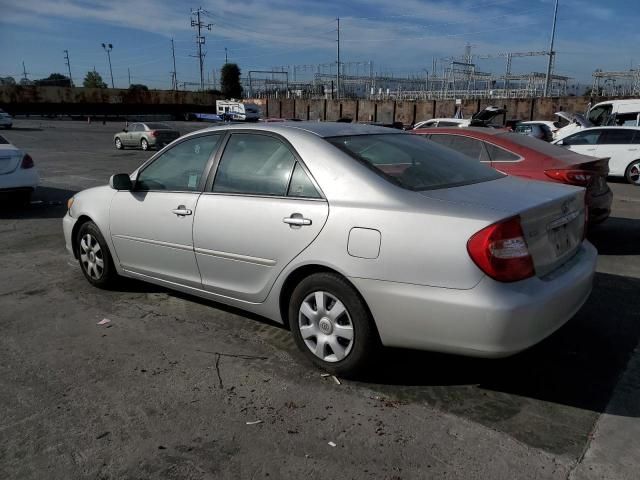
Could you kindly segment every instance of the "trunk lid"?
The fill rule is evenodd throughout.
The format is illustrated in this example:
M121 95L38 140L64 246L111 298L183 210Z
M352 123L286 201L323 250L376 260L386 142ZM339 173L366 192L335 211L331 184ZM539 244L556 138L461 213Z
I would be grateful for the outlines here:
M22 152L11 145L0 145L0 175L7 174L11 173L16 170L23 156Z
M453 188L420 192L425 196L445 201L484 207L503 213L505 218L520 215L521 224L534 265L537 276L542 277L564 264L576 253L583 240L585 217L584 189L550 182L528 181L511 177L506 177L497 180Z

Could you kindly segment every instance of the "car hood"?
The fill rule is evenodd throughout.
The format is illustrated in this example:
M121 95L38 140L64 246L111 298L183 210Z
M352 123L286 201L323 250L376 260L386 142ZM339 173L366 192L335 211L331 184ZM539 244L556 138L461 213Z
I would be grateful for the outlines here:
M569 122L574 123L574 122L578 124L584 128L588 128L594 126L589 120L584 117L584 115L570 112L561 111L553 114L568 121Z

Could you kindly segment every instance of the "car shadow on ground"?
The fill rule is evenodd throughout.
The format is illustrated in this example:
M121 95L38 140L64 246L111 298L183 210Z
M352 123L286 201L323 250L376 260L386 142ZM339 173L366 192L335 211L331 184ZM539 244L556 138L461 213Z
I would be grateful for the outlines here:
M42 128L30 127L20 127L14 126L10 129L8 129L9 131L14 130L14 131L27 132L31 132L40 131L44 130Z
M587 237L596 247L600 255L640 255L640 219L635 219L616 217L610 217L604 223L594 226L589 232Z
M29 204L23 204L15 199L12 195L4 193L0 193L0 219L33 219L62 218L66 214L67 208L67 200L77 192L72 190L49 187L38 187L33 194Z
M590 299L573 319L543 342L517 355L503 359L488 360L433 353L402 350L389 350L384 361L364 381L387 392L394 392L389 386L403 386L399 398L434 400L443 409L447 409L446 396L440 397L437 391L429 391L435 387L458 385L478 386L471 390L465 390L465 400L455 399L456 409L462 408L461 404L492 401L486 392L500 392L603 413L614 388L640 338L640 322L637 315L640 310L640 279L602 273L597 273ZM640 404L633 414L640 417ZM622 415L630 415L625 411Z

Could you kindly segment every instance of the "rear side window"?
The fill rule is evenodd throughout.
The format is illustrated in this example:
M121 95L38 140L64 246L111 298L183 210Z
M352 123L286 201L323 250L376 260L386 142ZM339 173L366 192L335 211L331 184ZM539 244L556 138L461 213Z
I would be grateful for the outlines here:
M418 135L398 133L400 134L378 134L332 137L325 139L358 161L364 164L391 182L410 190L427 190L451 187L493 180L502 177L501 173L448 148L443 147Z
M633 141L635 130L626 130L608 129L603 131L599 139L599 144L610 145L631 144Z
M517 127L516 125L515 131L518 133L528 134L532 132L533 128L531 125L518 125Z
M249 134L233 134L230 139L223 153L213 185L213 192L281 196L286 196L290 178L296 161L288 146L278 139L267 135Z
M300 163L296 163L291 179L287 195L292 197L307 198L321 198L321 197L311 180Z
M504 149L491 144L485 143L486 148L490 158L494 162L512 162L520 160L519 156L508 151Z
M431 140L442 145L457 151L462 154L479 161L489 161L489 160L482 141L472 138L460 135L443 135L435 134L431 136Z

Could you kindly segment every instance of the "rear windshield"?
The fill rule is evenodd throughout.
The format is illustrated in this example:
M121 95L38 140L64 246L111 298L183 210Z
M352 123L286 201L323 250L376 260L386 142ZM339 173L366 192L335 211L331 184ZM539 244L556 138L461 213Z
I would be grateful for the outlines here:
M451 187L493 180L502 177L502 174L455 151L441 146L418 135L406 134L371 134L363 135L332 137L325 139L357 160L363 163L393 183L410 190L427 190Z
M172 128L168 125L163 123L146 123L147 127L152 130L161 129L170 129Z
M0 144L8 144L11 143L7 141L4 137L0 136Z

